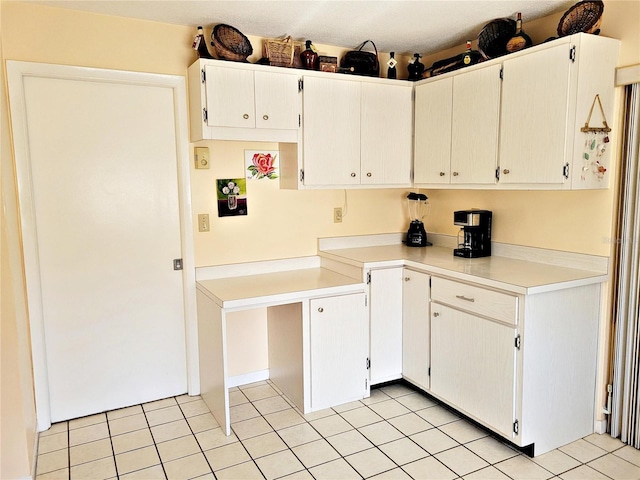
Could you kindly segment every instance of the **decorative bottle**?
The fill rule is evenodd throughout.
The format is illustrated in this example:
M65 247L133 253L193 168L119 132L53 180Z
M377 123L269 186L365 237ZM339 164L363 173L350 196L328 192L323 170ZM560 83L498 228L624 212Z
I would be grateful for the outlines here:
M397 61L395 58L395 52L390 52L390 57L388 61L387 62L388 69L387 74L387 78L390 79L396 79L397 77L397 71L396 69Z
M480 52L476 50L472 50L471 45L471 41L466 41L466 50L463 55L463 62L464 66L472 65L477 63L481 61L481 56Z
M212 59L213 57L209 52L207 48L202 26L197 26L197 33L192 44L192 48L197 51L199 58Z
M310 40L306 40L306 49L300 53L300 56L302 63L303 68L310 70L319 70L319 57L317 53L312 47L312 43Z
M517 13L516 28L516 32L514 36L507 42L506 46L506 50L511 53L530 47L533 43L530 37L523 31L522 26L522 17L520 12Z
M413 63L411 63L407 66L409 74L408 80L413 81L417 81L422 79L423 74L425 70L425 65L420 62L421 55L418 53L414 53L415 58Z

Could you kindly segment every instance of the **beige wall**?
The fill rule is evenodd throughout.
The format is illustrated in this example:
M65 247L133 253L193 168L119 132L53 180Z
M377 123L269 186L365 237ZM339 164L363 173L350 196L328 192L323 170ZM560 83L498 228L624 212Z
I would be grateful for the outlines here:
M210 213L212 232L195 234L196 265L201 266L309 255L315 254L317 237L404 231L407 225L403 200L406 190L383 189L377 190L284 191L273 181L249 182L249 213L247 217L216 218L214 179L241 176L244 172L243 151L257 146L246 142L201 142L211 148L212 169L192 171L193 213ZM197 58L190 47L194 31L188 27L107 16L36 5L2 1L1 20L2 47L6 59L185 75L187 67ZM495 241L609 256L616 190L612 190L593 192L512 192L429 190L433 213L427 221L428 230L441 233L456 233L450 217L455 209L473 207L492 209L495 213ZM5 277L13 278L15 284L22 285L22 270L8 267L2 260L3 374L6 350L10 364L25 370L25 345L20 344L20 335L27 330L23 291L5 290ZM601 34L622 39L619 65L640 64L638 34L640 23L640 1L605 1L605 11ZM23 411L23 421L17 428L16 438L26 435L25 450L8 466L21 470L29 453L29 439L33 438L33 400L20 379L22 393L9 413ZM536 43L553 35L559 18L559 14L541 21L524 23ZM10 242L1 252L20 260L15 216L2 219ZM348 212L342 224L332 224L333 207L343 206L346 197ZM422 60L426 64L461 51L461 47ZM3 124L3 176L7 173L6 132ZM339 55L342 49L318 44L321 53ZM260 52L260 39L250 36L256 55ZM15 205L15 193L10 189L4 192L9 198L8 204ZM5 442L5 405L3 396L3 455ZM274 149L274 144L258 144L257 148ZM3 375L2 386L4 396L5 383L13 380ZM5 326L5 313L14 320ZM406 69L404 60L399 70L403 76ZM2 456L3 477L6 459ZM236 370L251 370L251 365Z

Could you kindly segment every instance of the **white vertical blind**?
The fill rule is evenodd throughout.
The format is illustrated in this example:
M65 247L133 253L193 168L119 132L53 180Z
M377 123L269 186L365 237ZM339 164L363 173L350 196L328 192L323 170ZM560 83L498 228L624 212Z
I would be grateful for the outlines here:
M621 193L618 236L620 243L618 254L618 273L613 366L613 399L610 429L612 437L620 437L622 441L640 449L640 301L640 194L639 190L640 110L640 84L637 83L627 87L627 94L624 148L621 175Z

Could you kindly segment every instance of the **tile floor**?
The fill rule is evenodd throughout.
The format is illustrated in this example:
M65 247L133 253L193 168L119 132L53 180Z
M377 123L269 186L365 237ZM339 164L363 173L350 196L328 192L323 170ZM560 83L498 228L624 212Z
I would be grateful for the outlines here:
M269 381L234 388L230 394L231 402L232 435L226 438L200 397L180 396L55 424L40 436L37 479L233 479L377 479L581 479L640 479L640 452L607 435L595 434L533 459L523 455L425 396L399 384L373 389L371 398L303 416Z

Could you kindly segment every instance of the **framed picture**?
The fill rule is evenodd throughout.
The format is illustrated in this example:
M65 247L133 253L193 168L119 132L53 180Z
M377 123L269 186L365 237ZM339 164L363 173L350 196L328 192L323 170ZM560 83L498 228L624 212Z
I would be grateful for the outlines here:
M238 179L217 179L217 193L218 215L220 217L247 215L246 179L242 178Z
M279 151L245 150L245 168L246 178L248 179L263 180L261 179L273 180L278 178L278 169L277 164Z

